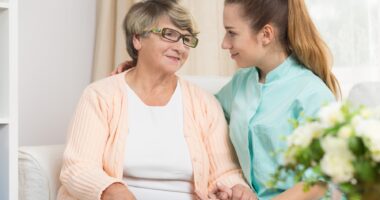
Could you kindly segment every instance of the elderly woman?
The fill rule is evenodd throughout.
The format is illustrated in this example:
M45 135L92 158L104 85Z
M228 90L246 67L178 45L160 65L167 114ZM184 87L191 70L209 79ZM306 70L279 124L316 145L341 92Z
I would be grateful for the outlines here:
M194 199L196 193L203 198L216 188L216 182L230 186L241 184L248 187L243 178L227 133L227 125L220 106L215 98L195 86L175 75L187 59L190 49L197 46L196 30L188 12L174 0L148 0L133 5L126 17L124 23L128 52L137 66L130 70L94 83L86 88L80 100L72 122L60 177L62 184L57 199L100 199L104 200L133 199L152 199L179 200Z

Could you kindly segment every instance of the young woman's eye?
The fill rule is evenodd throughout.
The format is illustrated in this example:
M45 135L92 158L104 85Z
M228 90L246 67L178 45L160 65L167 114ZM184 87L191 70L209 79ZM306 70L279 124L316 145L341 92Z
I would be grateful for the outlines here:
M236 33L232 31L228 31L228 35L232 37L236 35Z

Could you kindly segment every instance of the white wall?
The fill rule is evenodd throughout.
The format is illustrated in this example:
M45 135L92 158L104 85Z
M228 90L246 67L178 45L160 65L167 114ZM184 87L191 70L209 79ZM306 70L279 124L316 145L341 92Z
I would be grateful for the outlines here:
M90 81L93 49L94 45L95 23L96 0L19 0L19 104L19 145L55 144L64 142L66 137L66 131L77 102L83 89Z

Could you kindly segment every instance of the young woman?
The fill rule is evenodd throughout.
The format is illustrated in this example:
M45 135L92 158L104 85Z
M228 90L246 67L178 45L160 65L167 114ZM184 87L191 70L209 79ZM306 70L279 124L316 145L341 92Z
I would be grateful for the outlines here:
M339 96L339 86L334 76L331 72L331 57L327 47L320 37L307 11L304 0L273 0L269 1L257 0L225 0L224 17L224 25L226 33L222 44L222 48L230 51L231 57L241 69L235 74L230 82L216 95L223 108L230 130L230 138L235 148L244 174L259 199L318 199L324 195L325 189L323 185L314 186L309 192L304 192L302 183L294 184L291 177L276 188L270 188L266 186L281 161L281 156L273 156L273 153L285 148L286 143L280 138L291 133L292 129L289 119L303 120L305 116L314 116L322 104L332 101Z
M323 184L319 184L311 188L308 192L303 192L303 183L294 183L290 174L289 179L275 188L269 188L265 185L271 180L271 176L282 162L281 155L273 156L273 152L286 148L286 142L280 138L291 133L292 129L289 119L303 120L305 116L314 116L323 104L338 98L340 94L339 84L331 71L332 59L327 46L321 38L307 11L304 0L225 0L224 15L224 25L226 33L222 44L222 48L230 51L231 58L235 60L240 69L234 75L232 79L216 96L223 108L225 116L229 124L230 138L234 146L245 177L251 186L252 190L236 185L231 189L219 184L218 199L289 199L296 200L320 199L324 194L327 187ZM118 70L125 68L121 66Z

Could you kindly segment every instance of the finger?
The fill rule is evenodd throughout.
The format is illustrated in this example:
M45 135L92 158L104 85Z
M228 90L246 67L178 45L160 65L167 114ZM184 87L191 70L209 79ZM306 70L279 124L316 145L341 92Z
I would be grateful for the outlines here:
M224 192L218 192L216 196L218 197L216 198L219 198L221 200L228 200L229 198L229 197L228 193Z
M243 199L252 200L257 200L257 196L256 195L253 191L249 190L245 190L245 192L243 196Z
M249 193L245 192L246 193L243 193L242 197L239 199L244 200L250 200L251 195Z
M208 192L210 193L214 193L214 194L218 192L219 192L219 190L217 186L216 186L212 188L213 189Z
M212 193L209 193L208 198L213 200L218 198L216 196L216 195Z
M216 185L219 190L223 192L226 192L230 198L232 195L232 189L223 184L218 182Z
M232 198L230 199L235 200L239 200L241 199L243 194L242 190L237 187L233 187L232 190Z
M202 195L199 191L195 191L196 198L200 200L209 200L207 198Z
M112 75L116 75L117 69L118 68L116 68L112 70L110 74L112 77Z

